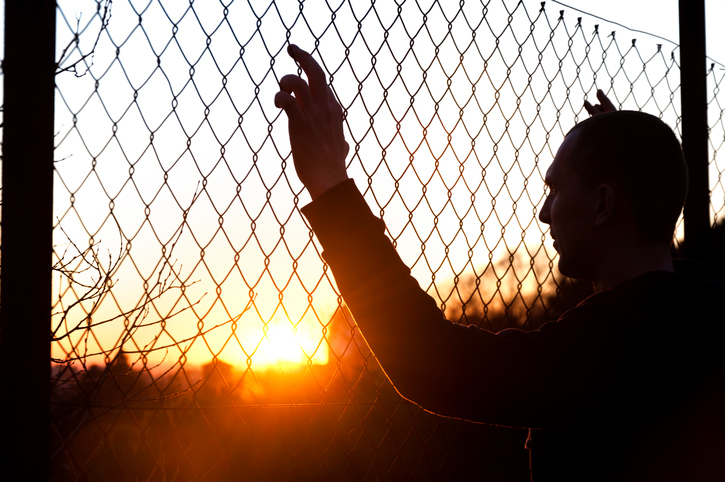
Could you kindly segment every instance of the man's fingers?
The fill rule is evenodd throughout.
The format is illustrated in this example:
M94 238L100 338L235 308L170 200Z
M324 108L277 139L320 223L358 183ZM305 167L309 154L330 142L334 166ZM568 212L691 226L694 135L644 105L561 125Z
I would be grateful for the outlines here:
M613 112L617 110L614 105L601 89L598 89L596 94L600 104L593 105L587 101L584 102L584 106L588 113L593 116L604 113Z
M292 93L299 103L301 108L308 108L312 103L312 98L308 84L299 76L289 74L291 75L286 75L280 79L279 84L281 91L288 93Z
M597 97L601 104L602 112L612 112L617 110L613 103L610 100L604 93L600 88L597 92Z
M301 116L302 112L300 107L296 98L287 92L283 91L279 91L275 96L274 100L275 106L284 110L287 115L289 119L295 119Z
M298 62L305 73L309 81L309 87L312 97L316 99L324 99L327 95L327 86L325 73L320 66L310 54L293 44L288 47L288 53L294 60Z
M592 116L596 115L601 113L601 110L597 108L599 107L598 106L594 106L590 103L588 101L584 101L584 106L588 113Z

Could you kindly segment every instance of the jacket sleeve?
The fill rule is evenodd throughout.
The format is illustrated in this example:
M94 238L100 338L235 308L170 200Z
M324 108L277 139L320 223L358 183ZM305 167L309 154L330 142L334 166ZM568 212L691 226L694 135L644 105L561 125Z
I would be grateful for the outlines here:
M547 353L547 345L539 340L547 331L534 335L516 330L509 330L496 334L471 326L463 326L446 320L436 303L417 283L384 233L384 223L373 215L353 181L349 180L335 187L302 209L324 249L323 256L334 274L337 285L364 337L388 377L402 396L438 414L478 421L517 426L538 426L538 412L555 399L547 400L551 374L557 370L557 352Z

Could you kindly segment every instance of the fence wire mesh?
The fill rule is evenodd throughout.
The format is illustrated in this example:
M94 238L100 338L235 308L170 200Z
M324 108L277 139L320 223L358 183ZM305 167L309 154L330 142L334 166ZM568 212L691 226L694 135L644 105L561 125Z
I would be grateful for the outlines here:
M537 215L546 194L542 176L568 128L587 116L582 106L601 87L618 107L653 112L680 129L678 46L642 35L637 41L599 21L578 17L543 2L522 1L454 2L251 1L90 0L57 2L57 36L54 308L52 317L54 476L55 480L455 480L477 477L529 480L525 431L440 418L398 397L354 326L300 209L309 199L293 172L285 118L272 102L280 76L300 70L284 53L290 41L312 51L323 66L344 111L350 171L414 275L452 320L498 330L509 326L533 330L585 295L587 290L556 272L556 254ZM725 213L724 163L718 155L725 141L722 66L714 63L709 72L712 220L722 226Z

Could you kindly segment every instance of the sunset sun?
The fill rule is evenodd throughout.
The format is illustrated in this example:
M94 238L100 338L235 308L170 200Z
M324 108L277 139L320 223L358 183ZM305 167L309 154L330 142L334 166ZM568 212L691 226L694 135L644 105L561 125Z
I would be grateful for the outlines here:
M315 364L320 365L328 363L328 348L322 333L322 326L314 319L304 318L296 324L283 313L274 315L270 321L264 324L260 323L255 329L238 329L236 336L237 342L228 344L219 357L234 365L245 366L251 363L251 367L260 367L283 366ZM244 348L242 351L239 341Z

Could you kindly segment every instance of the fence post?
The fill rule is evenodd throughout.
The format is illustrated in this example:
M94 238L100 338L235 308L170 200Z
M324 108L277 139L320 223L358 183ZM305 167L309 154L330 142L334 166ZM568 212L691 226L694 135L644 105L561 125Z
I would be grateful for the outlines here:
M4 372L0 399L2 410L3 474L17 473L22 480L49 480L50 422L50 324L51 300L54 95L55 53L55 0L5 0L5 56L2 64L4 88L3 110L4 120L2 163L2 288L0 294L0 361Z
M684 231L686 256L697 259L706 259L707 242L710 229L710 196L708 176L708 146L706 58L705 19L705 7L704 0L679 0L679 12L681 80L682 144L689 171L689 189L687 201L684 208Z

